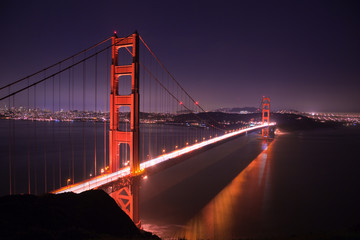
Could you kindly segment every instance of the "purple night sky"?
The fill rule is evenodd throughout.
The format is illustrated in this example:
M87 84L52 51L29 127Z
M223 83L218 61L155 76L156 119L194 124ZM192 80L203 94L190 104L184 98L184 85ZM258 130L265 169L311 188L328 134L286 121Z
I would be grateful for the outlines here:
M272 99L272 109L294 109L302 111L345 111L360 112L360 1L171 1L17 1L5 0L0 2L0 27L1 31L0 58L0 85L14 81L54 63L110 36L117 30L119 36L125 36L137 30L173 75L205 109L210 110L222 107L235 107L258 106L259 100L264 94Z

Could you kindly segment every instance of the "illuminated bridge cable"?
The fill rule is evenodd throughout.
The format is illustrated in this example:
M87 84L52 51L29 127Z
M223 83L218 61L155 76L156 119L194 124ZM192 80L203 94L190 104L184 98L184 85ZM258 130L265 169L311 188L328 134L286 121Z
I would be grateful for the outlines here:
M187 107L186 104L185 104L177 98L174 94L170 92L170 90L165 87L163 83L161 83L161 81L146 67L140 62L140 64L144 69L150 76L153 79L171 96L177 101L179 105L180 105L190 112L194 114L194 116L200 120L201 121L205 121L196 114L194 112L191 108ZM211 127L219 130L224 131L223 129L219 128L214 125L210 125ZM156 93L155 95L157 95Z
M10 131L8 143L9 143L9 195L12 195L12 136L13 138L12 133L12 126L13 122L11 121L9 121L9 127ZM10 110L10 106L9 104L9 108Z
M52 109L54 113L55 111L55 81L53 76L52 78ZM52 169L53 181L53 188L54 190L56 186L55 183L55 158L53 157ZM55 149L55 136L54 132L55 130L54 121L52 121L52 148Z
M96 163L97 159L97 150L96 152L97 146L97 137L96 124L97 118L96 120L97 115L95 115L94 124L94 176L96 176L97 171L97 167ZM95 114L97 114L97 54L95 57L95 91Z
M7 98L15 95L25 90L45 81L50 78L59 74L66 71L67 70L78 65L95 56L105 51L113 46L114 45L110 45L87 57L61 70L38 81L20 89L5 96L1 98L0 97L0 101L1 101ZM6 87L10 87L9 86L5 86L0 89L0 90ZM115 44L117 44L121 41L124 39L122 39Z
M107 165L106 159L107 161L107 137L106 132L107 134L106 127L106 114L103 115L105 115L104 124L104 158L103 162L105 169ZM108 99L107 99L109 87L109 81L106 81L106 87L104 97L105 97L104 101L105 105L105 112L108 112ZM106 63L105 67L106 71L106 79L109 79L109 67L108 69L109 63L109 51L108 49L105 53Z
M69 135L71 151L71 157L70 155L71 163L71 168L69 163L69 176L71 176L72 182L73 185L74 183L74 144L73 133L73 129L72 124L69 123L68 125L69 131ZM71 82L73 82L74 74L74 69L71 69L71 72L69 69L68 84L68 90L69 88L68 95L68 110L70 113L71 107L71 93L73 90L71 87Z
M26 79L36 75L42 72L52 68L53 67L67 61L68 60L75 57L92 49L108 41L109 40L111 40L111 37L108 38L96 44L81 51L67 58L60 61L45 68L41 70L27 76L14 82L13 82L2 87L0 89L1 90L5 88L9 87Z
M218 122L210 116L204 109L205 108L202 108L198 102L194 100L191 96L180 84L172 75L167 69L165 66L158 58L150 48L145 42L141 36L139 34L139 38L143 43L144 45L148 50L151 54L165 71L166 71L171 78L177 85L190 99L195 105L196 106L202 110L202 112L206 113L209 118L214 121L215 124ZM221 130L223 130L222 128Z
M28 186L28 194L32 193L31 192L31 179L30 175L31 173L30 168L31 170L30 165L31 161L30 156L31 155L30 150L30 128L30 121L27 121L27 127L26 131L27 139L27 168ZM28 88L28 92L27 111L29 112L30 107L29 92L30 91Z
M198 106L204 113L205 111L190 95L180 84L172 75L167 69L164 65L157 57L154 53L145 42L141 36L139 35L140 40L142 41L145 46L160 65L168 74L172 79L182 90L191 100L194 104Z
M88 178L87 177L86 170L86 146L85 129L85 121L82 122L82 126L83 144L83 171L84 179ZM84 61L83 64L83 71L82 86L83 96L82 94L83 100L83 111L85 114L85 95L86 91L85 90L86 72L86 61Z
M141 64L142 66L147 73L155 80L156 80L157 83L169 94L180 104L181 102L178 98L167 89L155 75L146 67L140 62L140 66ZM184 106L186 109L190 111L190 109L185 106Z

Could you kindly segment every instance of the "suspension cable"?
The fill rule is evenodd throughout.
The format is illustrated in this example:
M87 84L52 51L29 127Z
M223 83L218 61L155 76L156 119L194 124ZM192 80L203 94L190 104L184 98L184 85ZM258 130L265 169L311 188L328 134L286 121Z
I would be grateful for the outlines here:
M190 95L180 84L172 75L167 69L164 65L158 58L145 42L141 36L139 35L140 40L142 41L145 46L157 61L160 65L169 75L173 80L185 93L191 100L194 104L200 108L203 112L207 112L199 105L199 103L193 99Z
M46 80L71 68L78 65L83 62L105 51L110 48L114 45L116 45L120 42L129 37L131 34L126 37L121 39L115 43L105 48L104 48L97 52L75 63L55 73L32 84L20 89L1 98L0 97L0 101L1 101L7 98L25 90L38 84ZM9 86L5 86L0 89L0 90L6 87L8 87Z
M90 47L75 54L70 57L67 58L60 61L45 68L41 70L27 76L14 82L13 82L2 87L0 89L1 90L8 87L20 82L26 79L36 75L53 67L64 62L65 62L70 59L77 56L94 48L106 42L112 38L110 37Z
M202 121L204 120L202 119L189 108L173 94L168 90L154 74L140 62L140 64L144 69L159 85L170 95L181 105L187 110L192 113L193 113L195 117ZM224 131L224 129L219 128L214 125L211 125L212 127L222 131Z
M200 108L203 112L208 113L203 109L205 108L201 107L199 103L193 99L190 95L180 84L167 69L164 65L158 58L145 42L141 36L139 35L140 40L143 42L144 46L148 49L151 54L156 60L160 65L168 74L172 79L180 88L191 100L194 104ZM207 114L209 118L213 120L216 124L217 122L217 121L211 117L211 116Z

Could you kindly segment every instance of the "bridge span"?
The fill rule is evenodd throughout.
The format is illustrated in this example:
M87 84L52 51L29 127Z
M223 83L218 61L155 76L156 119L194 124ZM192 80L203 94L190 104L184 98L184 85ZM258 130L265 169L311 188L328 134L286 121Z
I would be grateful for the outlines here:
M208 140L168 153L155 158L144 162L140 164L140 170L137 174L141 174L145 169L153 166L160 163L176 158L193 151L198 150L204 147L230 138L250 131L264 129L270 126L274 126L277 124L273 122L268 124L263 124L230 132L224 135L212 138ZM125 167L116 172L110 173L106 173L97 177L78 183L66 186L52 192L57 194L67 192L81 193L81 192L93 189L98 188L106 184L119 180L119 178L130 176L130 167Z
M111 37L42 70L1 87L0 103L6 105L6 118L11 119L36 120L32 130L28 124L25 131L15 130L14 121L9 121L8 171L9 195L19 192L19 185L26 185L27 192L38 194L40 187L45 192L59 193L70 192L79 193L92 189L104 189L132 219L137 226L141 226L138 207L139 189L136 183L145 170L160 163L183 156L189 153L247 132L262 129L262 137L266 139L269 135L269 128L276 123L270 123L270 98L263 96L258 111L262 110L262 123L243 129L236 129L238 125L245 126L255 120L239 121L234 125L225 127L232 121L215 119L188 93L165 67L139 34L136 32L125 37L119 37L115 34ZM168 131L143 132L140 136L140 124L174 125L184 127L179 133ZM61 128L56 128L55 121L69 121L66 131L67 138L57 138L55 133ZM51 121L51 130L38 133L36 121ZM17 139L26 139L27 156L23 155L16 159L14 155L23 151L24 147L17 143ZM82 121L82 133L71 125L73 120ZM86 124L89 120L95 123L91 135L86 131ZM99 133L103 135L101 155L97 152L99 143L98 138ZM165 149L172 144L176 146L174 151L165 154ZM99 132L96 122L103 121L103 129ZM74 136L82 135L82 140L77 142ZM27 169L26 173L19 174L19 169ZM170 135L174 135L171 140L167 141ZM21 180L16 181L16 176L20 176ZM100 79L110 79L110 81L100 81ZM142 55L140 62L140 51Z

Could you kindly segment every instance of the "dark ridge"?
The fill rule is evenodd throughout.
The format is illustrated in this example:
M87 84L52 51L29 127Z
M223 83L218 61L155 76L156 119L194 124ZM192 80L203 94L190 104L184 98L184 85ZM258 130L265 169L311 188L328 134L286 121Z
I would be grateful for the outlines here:
M261 113L238 114L234 113L212 112L205 112L207 113L189 114L185 114L179 115L175 117L175 122L186 122L195 121L201 119L207 119L203 120L215 125L219 128L226 130L227 128L240 127L246 125L251 121L258 122L262 122L262 117ZM339 127L343 125L341 123L333 122L321 122L301 115L290 113L276 113L270 112L270 120L271 122L275 121L277 124L277 128L288 131L303 130L319 128L330 128ZM220 124L224 122L230 123L228 125ZM214 120L219 123L218 124L214 124Z
M0 239L95 239L160 239L156 236L151 235L153 234L138 229L129 217L121 210L113 199L102 190L90 190L80 194L70 193L65 193L56 195L52 194L47 194L42 196L28 195L17 195L5 196L0 198Z
M259 110L258 108L252 107L235 107L231 108L221 108L214 110L214 112L218 112L235 113L240 113L242 111L246 111L250 113L258 112Z
M317 128L335 128L342 127L342 124L337 122L321 122L301 115L295 114L291 114L285 113L287 114L277 113L270 113L270 121L275 121L277 124L277 128L288 131L305 130L309 130Z

